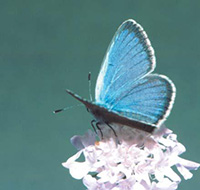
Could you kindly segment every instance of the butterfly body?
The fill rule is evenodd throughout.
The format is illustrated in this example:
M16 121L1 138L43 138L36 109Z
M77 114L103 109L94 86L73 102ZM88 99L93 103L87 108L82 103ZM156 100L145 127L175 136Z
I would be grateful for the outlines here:
M167 76L156 74L152 74L152 72L155 68L156 64L154 52L146 33L140 25L130 18L120 26L114 36L109 46L104 59L97 79L95 93L95 101L93 102L88 101L68 90L66 91L75 98L82 102L95 118L98 122L112 124L110 123L115 123L135 128L151 133L157 128L159 128L169 115L174 102L176 90L172 81Z
M66 90L69 94L79 101L83 103L88 110L94 117L99 123L118 124L127 126L132 128L136 128L147 132L152 133L156 127L152 125L144 123L129 119L125 117L121 116L116 112L116 113L110 110L110 111L104 107L89 101L82 98L76 94L69 90Z

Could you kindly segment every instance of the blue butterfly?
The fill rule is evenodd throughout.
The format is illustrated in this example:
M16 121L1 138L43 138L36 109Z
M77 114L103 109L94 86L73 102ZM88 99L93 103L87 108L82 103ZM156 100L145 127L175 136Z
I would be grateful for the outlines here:
M157 74L151 74L156 66L156 61L153 49L146 33L140 25L130 18L120 26L113 38L108 48L97 79L95 93L95 103L82 98L76 94L69 90L67 90L68 93L78 100L83 103L99 124L104 123L110 126L114 123L129 126L127 127L136 128L151 133L157 128L159 128L169 115L174 102L176 91L174 84L168 77Z

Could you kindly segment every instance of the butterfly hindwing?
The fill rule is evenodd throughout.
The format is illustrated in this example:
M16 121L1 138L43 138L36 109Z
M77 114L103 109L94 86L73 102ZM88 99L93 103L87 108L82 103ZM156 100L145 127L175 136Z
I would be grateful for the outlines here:
M119 96L116 101L112 106L112 110L119 113L119 114L131 119L138 121L142 121L143 122L160 126L168 115L174 101L175 93L175 87L171 81L166 77L162 75L154 74L150 74L135 82L134 84L125 95Z

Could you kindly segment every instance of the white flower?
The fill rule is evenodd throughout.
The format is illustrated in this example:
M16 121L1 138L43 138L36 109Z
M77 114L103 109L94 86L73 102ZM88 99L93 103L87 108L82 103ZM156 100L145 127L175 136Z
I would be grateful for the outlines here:
M180 158L179 155L186 151L185 147L177 141L177 136L168 129L164 128L162 130L158 131L152 135L142 131L122 126L114 126L114 129L117 135L117 139L111 129L105 126L102 127L103 139L97 142L95 133L89 130L84 136L75 136L71 138L71 142L79 151L62 165L69 169L71 176L77 179L82 179L85 186L90 190L132 190L130 189L139 190L173 190L177 188L181 180L181 178L173 171L172 166L176 166L181 175L186 179L190 179L192 176L191 170L196 170L200 165L197 163ZM81 156L82 153L85 158L84 162L75 161Z

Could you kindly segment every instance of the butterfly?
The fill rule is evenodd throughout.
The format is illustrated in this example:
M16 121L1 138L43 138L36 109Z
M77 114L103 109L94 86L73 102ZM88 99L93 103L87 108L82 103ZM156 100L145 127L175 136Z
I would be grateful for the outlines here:
M176 89L172 81L167 76L156 74L152 74L156 66L156 61L154 51L148 38L146 33L140 25L136 21L129 19L122 23L115 34L108 48L105 56L97 79L95 91L95 102L89 101L83 98L69 90L66 90L69 94L79 101L84 104L87 109L94 117L97 122L101 124L106 124L110 126L113 124L119 124L145 131L149 133L152 133L162 125L170 113L175 99Z

